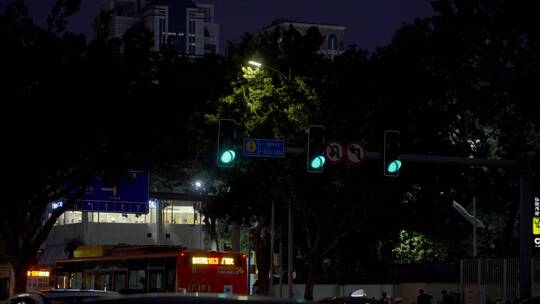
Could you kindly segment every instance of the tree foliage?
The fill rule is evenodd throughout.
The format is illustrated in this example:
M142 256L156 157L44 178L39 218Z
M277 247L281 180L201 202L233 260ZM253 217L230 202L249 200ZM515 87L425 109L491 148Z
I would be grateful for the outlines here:
M118 178L128 169L139 168L154 171L154 189L174 191L196 176L204 179L219 197L203 208L208 224L215 233L217 220L241 223L251 228L251 240L256 251L260 278L268 278L270 205L277 205L277 227L285 227L287 205L294 209L295 252L303 257L295 262L301 280L307 280L306 298L311 298L314 281L332 272L348 278L373 262L428 261L439 259L458 259L469 255L470 227L450 205L454 199L469 209L475 196L479 218L486 223L486 231L479 231L481 256L516 256L519 195L517 173L498 169L451 167L405 163L398 179L385 179L379 162L370 160L359 166L344 164L326 167L323 175L306 174L303 154L288 154L285 159L240 158L234 171L215 168L215 137L219 118L232 118L238 122L238 137L271 138L283 139L287 147L305 148L307 127L311 124L325 124L327 139L360 140L373 152L382 152L382 131L394 128L401 131L402 152L479 158L531 160L533 176L538 185L540 142L538 93L533 82L538 78L538 33L533 2L440 0L432 2L437 15L402 26L390 44L372 53L352 46L332 62L318 52L323 39L315 27L302 34L293 28L272 30L258 35L246 34L238 44L229 43L227 59L216 55L194 60L177 53L171 45L166 45L158 52L152 52L153 35L142 27L131 28L123 38L109 38L110 14L100 13L95 24L96 38L88 42L84 36L66 32L66 19L78 9L79 0L57 0L47 21L47 30L34 25L22 1L12 1L0 15L0 57L3 94L9 97L11 122L5 121L5 142L11 155L5 161L9 168L9 203L0 216L0 254L12 262L21 277L24 267L35 262L37 250L63 208L42 225L41 219L50 201L63 196L65 180L77 179L82 186L96 173ZM273 69L246 67L249 59L257 59ZM262 279L259 286L265 291L270 283Z

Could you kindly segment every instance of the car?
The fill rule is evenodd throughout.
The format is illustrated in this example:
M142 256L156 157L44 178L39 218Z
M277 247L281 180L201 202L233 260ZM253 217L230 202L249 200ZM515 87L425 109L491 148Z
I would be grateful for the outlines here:
M96 299L118 296L119 294L115 292L89 289L49 289L51 290L36 291L32 291L18 294L7 300L2 304L62 304L81 303Z
M536 295L522 301L521 303L526 304L540 304L540 295Z
M128 295L113 298L103 299L92 301L92 304L145 304L149 303L158 304L290 304L309 303L311 302L301 299L282 299L267 297L229 294L195 293L189 293L185 294L181 293L149 293L151 294Z
M343 297L330 297L324 298L318 301L319 304L383 304L383 302L375 299L364 296L345 296Z

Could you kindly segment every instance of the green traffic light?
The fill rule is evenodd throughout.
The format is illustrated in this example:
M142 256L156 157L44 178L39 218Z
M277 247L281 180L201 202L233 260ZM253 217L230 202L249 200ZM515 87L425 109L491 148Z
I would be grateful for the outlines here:
M222 163L228 164L228 163L232 162L235 158L235 152L232 150L227 150L223 152L220 159Z
M325 160L324 156L320 156L320 155L312 159L310 165L312 169L319 169L324 166Z
M391 173L395 173L399 171L401 167L401 161L399 160L395 160L391 162L390 162L387 167L387 172Z

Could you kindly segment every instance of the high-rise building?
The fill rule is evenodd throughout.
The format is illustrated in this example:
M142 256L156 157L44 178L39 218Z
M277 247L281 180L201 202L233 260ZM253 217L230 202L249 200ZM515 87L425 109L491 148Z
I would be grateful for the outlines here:
M111 12L111 36L117 38L122 37L126 31L135 26L143 26L154 34L154 43L153 50L158 51L164 44L171 43L179 53L194 56L201 56L206 54L219 52L219 24L215 23L214 16L214 5L194 2L190 0L107 0L103 9Z
M319 52L326 57L331 59L343 53L345 48L344 43L344 36L346 27L344 26L332 24L325 24L301 22L293 21L285 19L279 19L273 21L271 25L262 29L263 32L268 32L273 31L277 28L283 31L288 29L291 25L304 36L310 27L317 27L324 39Z

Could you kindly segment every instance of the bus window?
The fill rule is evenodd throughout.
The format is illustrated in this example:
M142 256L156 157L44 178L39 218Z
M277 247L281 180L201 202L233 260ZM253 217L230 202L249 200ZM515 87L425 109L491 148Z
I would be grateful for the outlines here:
M77 272L75 273L71 273L69 277L69 288L76 289L81 289L82 287L82 274L81 272Z
M131 270L133 271L129 271L129 289L136 289L146 291L146 275L145 270Z
M171 268L167 269L167 280L166 291L175 291L175 281L176 269L174 268Z
M149 285L150 291L162 291L164 290L163 285L163 272L161 271L151 271L150 273L149 280L150 278Z
M65 274L56 274L54 278L54 288L60 289L58 288L65 289L69 288L69 276Z
M116 291L120 291L126 288L126 273L124 272L115 272L114 277L114 290Z
M95 289L95 277L96 279L95 273L87 272L85 273L84 274L84 288L87 289Z
M104 290L110 290L111 288L111 277L110 273L100 273L98 274L97 289Z

